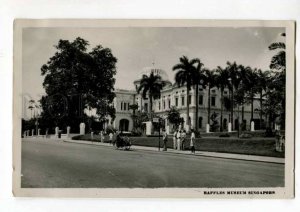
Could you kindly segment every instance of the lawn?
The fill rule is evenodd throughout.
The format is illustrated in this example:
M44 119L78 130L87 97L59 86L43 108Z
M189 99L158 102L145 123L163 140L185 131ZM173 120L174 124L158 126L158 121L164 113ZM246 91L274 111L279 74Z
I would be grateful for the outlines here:
M279 157L284 158L284 153L276 152L275 149L275 138L260 138L240 139L232 137L228 138L210 137L205 138L196 138L196 151L205 151L218 152L231 153L244 154L266 156L275 157ZM158 147L158 137L131 137L131 141L133 145L141 146ZM92 141L90 134L84 135L73 137L74 140L87 140ZM173 148L173 141L170 136L167 144L168 148ZM100 135L94 135L93 141L98 142L100 141ZM189 147L189 141L187 141L185 146L187 150ZM105 136L105 142L108 142L108 136ZM163 143L161 138L161 148Z

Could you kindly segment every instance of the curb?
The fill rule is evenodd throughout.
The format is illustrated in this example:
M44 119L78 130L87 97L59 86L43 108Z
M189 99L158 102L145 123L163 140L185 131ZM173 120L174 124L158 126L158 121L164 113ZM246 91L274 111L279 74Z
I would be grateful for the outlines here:
M286 159L282 158L282 161L276 161L264 160L260 160L252 158L239 158L227 156L222 156L220 152L220 155L211 155L203 154L199 153L194 155L193 154L189 154L185 152L167 151L158 151L156 150L139 148L135 149L134 147L144 147L142 146L138 146L132 145L133 149L139 151L143 151L152 152L172 154L183 155L193 156L202 157L208 157L219 158L235 160L251 161L255 162L259 162L281 164L285 164L285 160ZM69 139L67 140L62 140L62 142L75 143L80 144L91 145L109 147L113 147L102 143L89 141L79 140L73 140ZM267 156L260 156L262 157L266 157ZM272 157L267 157L269 158L271 158Z

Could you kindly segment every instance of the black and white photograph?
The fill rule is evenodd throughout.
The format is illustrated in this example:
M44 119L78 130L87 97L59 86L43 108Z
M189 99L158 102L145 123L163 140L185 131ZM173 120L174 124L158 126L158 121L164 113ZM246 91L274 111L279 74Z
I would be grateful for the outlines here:
M14 195L19 196L108 197L189 197L212 198L294 198L294 154L295 92L294 83L295 69L294 65L295 25L294 21L217 21L183 20L20 20L14 22L14 171L13 175Z

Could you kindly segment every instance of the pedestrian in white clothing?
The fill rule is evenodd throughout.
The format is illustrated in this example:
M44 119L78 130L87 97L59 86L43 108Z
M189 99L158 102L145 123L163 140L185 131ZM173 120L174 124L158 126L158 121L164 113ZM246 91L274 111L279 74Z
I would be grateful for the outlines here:
M177 149L180 150L181 148L181 131L177 130L176 138L177 140Z
M190 145L191 153L195 154L195 134L193 128L191 131L191 136Z
M176 151L177 147L177 139L176 141L177 137L176 139L177 131L175 131L173 135L173 149L175 149Z
M109 142L112 146L113 141L113 137L114 135L112 131L109 133Z
M181 150L184 150L185 148L186 133L186 132L184 129L181 134Z

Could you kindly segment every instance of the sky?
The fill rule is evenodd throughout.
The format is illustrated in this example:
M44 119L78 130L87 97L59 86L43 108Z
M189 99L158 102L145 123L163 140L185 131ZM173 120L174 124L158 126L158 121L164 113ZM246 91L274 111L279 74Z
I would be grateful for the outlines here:
M226 28L220 27L190 27L186 28L170 27L154 27L144 28L124 27L122 28L27 28L23 29L22 64L23 78L22 82L23 94L29 96L37 101L44 92L42 85L43 81L40 68L44 64L53 56L56 50L54 46L61 39L73 41L76 37L80 37L88 41L90 45L89 50L97 45L101 45L111 49L113 54L118 60L115 88L130 89L134 89L133 81L137 79L144 67L154 66L165 70L168 75L171 82L174 82L174 78L175 72L171 70L175 64L179 63L179 58L184 55L191 59L194 58L199 58L206 68L213 69L218 66L225 67L227 61L234 62L255 68L260 68L268 71L271 58L274 53L268 50L268 46L273 42L278 41L282 41L281 33L284 32L284 28L259 27L236 28L230 27Z

